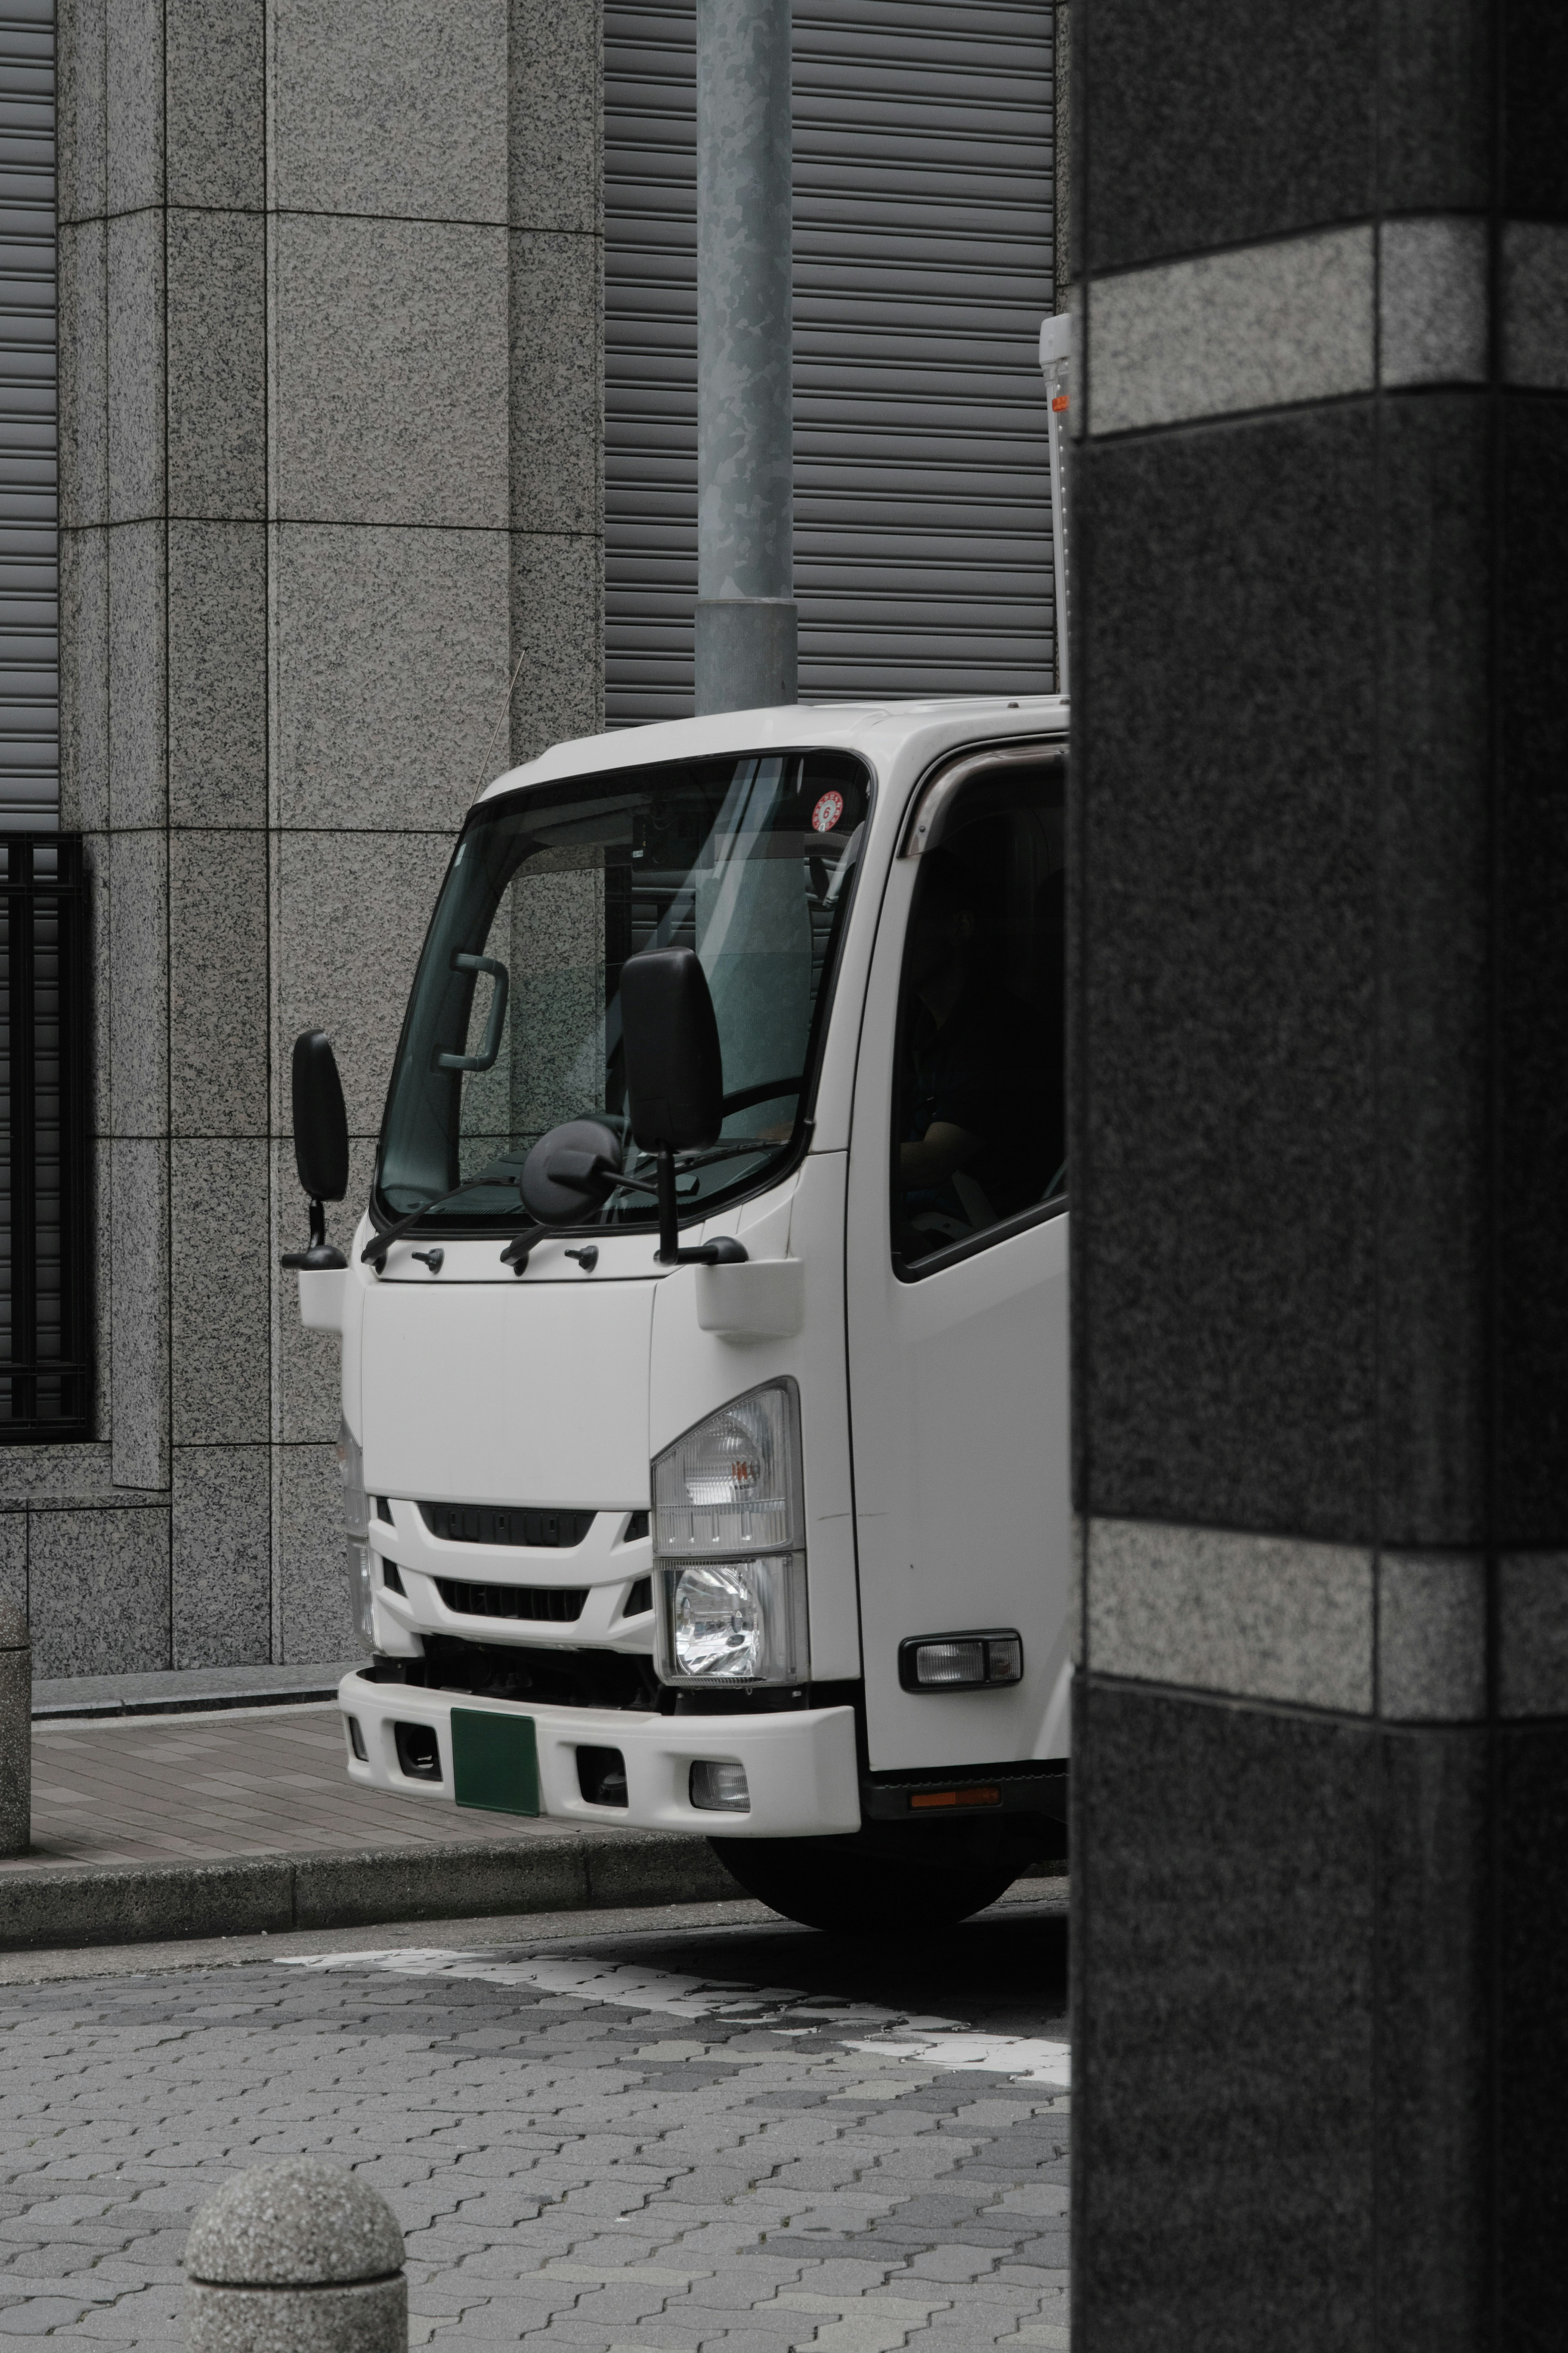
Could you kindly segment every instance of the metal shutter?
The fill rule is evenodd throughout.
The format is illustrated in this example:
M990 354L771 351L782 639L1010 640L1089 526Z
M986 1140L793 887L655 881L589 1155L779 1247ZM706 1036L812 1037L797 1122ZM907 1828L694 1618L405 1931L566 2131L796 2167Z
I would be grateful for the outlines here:
M1053 308L1052 5L1046 0L981 5L981 0L795 0L795 589L800 605L803 697L1050 690L1053 615L1046 416L1036 353L1040 319ZM695 10L689 0L626 0L606 9L606 691L611 726L689 714L695 589Z
M88 1047L88 946L82 851L79 838L35 829L0 833L0 1444L91 1435Z
M0 828L52 828L58 823L58 531L57 527L54 9L51 0L0 0Z

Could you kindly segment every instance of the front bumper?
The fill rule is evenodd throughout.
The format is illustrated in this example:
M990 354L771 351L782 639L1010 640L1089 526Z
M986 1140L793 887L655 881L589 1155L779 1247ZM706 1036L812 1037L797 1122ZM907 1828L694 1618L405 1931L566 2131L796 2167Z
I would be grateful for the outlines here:
M532 1719L537 1747L541 1817L726 1837L785 1837L856 1831L861 1823L854 1713L847 1706L757 1715L673 1716L622 1710L530 1706L401 1683L377 1683L354 1671L339 1686L340 1706L358 1725L368 1760L348 1754L349 1777L362 1784L439 1802L455 1803L451 1719L453 1708ZM752 1805L746 1815L698 1810L689 1802L690 1766L703 1759L743 1765ZM627 1805L592 1804L581 1795L576 1753L580 1747L618 1749L625 1760ZM427 1726L435 1735L440 1778L406 1774L399 1761L397 1725Z

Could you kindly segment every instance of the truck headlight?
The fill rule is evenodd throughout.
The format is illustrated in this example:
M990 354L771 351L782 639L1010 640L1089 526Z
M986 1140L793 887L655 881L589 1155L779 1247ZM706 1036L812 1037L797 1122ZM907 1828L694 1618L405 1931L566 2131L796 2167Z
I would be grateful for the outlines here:
M689 1430L653 1462L655 1558L796 1549L804 1539L797 1390L791 1379L768 1384L724 1406Z
M805 1680L808 1671L804 1560L791 1554L745 1560L694 1562L660 1568L657 1667L660 1679L668 1684L792 1683Z
M792 1379L762 1386L708 1416L655 1461L653 1470L658 1673L669 1685L798 1683L809 1675L798 1393Z

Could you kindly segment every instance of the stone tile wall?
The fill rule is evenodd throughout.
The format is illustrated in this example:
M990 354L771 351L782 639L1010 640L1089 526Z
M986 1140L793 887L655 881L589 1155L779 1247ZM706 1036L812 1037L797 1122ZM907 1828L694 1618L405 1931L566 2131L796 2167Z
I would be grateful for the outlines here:
M43 1673L337 1657L351 1648L332 1445L337 1419L334 1344L299 1331L293 1282L275 1264L304 1228L289 1143L288 1052L300 1028L328 1029L343 1071L363 1199L402 1002L455 828L478 786L513 759L601 723L599 11L584 0L61 0L60 176L64 821L87 836L97 916L96 1143L100 1250L99 1443L48 1466L11 1456L0 1489L25 1524L17 1552ZM45 1472L59 1511L28 1503Z

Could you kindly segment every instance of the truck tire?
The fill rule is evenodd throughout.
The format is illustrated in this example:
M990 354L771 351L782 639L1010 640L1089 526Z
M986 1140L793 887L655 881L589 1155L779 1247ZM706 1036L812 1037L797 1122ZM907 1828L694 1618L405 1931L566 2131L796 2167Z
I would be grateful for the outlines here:
M726 1839L709 1841L721 1862L749 1894L789 1919L824 1932L865 1938L951 1926L988 1906L1012 1884L1021 1867L1017 1861L938 1855L929 1841L903 1854L867 1851L860 1835L769 1840Z

